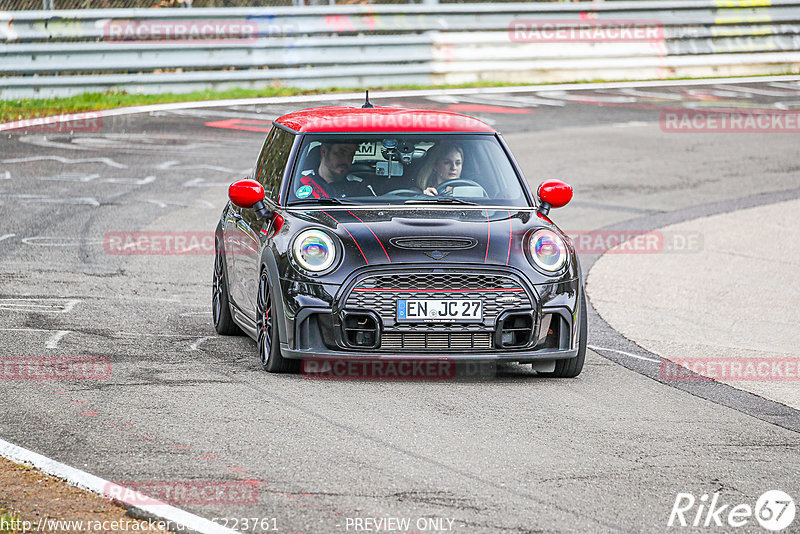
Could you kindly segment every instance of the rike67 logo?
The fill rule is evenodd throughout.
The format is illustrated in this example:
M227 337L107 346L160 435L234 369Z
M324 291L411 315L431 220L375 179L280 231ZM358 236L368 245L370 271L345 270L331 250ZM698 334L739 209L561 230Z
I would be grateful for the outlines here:
M709 494L703 494L698 500L691 493L679 493L672 508L667 525L671 527L675 526L686 527L741 527L752 524L751 520L755 518L762 528L771 531L780 531L791 525L795 518L796 512L796 505L792 498L785 492L778 490L770 490L761 495L757 500L754 507L746 503L734 505L720 503L720 495L717 491L709 498Z

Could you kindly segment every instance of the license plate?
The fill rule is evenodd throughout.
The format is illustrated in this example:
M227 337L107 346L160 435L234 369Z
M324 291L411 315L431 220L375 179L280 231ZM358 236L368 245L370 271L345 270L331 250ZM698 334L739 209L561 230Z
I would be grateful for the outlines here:
M428 322L478 322L482 321L482 300L452 299L398 299L397 304L397 320L407 322L419 321Z

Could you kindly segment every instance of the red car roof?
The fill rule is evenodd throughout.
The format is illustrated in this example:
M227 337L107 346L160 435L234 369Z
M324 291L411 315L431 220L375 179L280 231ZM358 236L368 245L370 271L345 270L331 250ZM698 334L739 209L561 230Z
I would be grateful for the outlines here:
M373 108L361 108L341 106L329 106L301 110L280 117L274 121L294 131L303 133L318 132L330 133L371 132L477 132L496 133L495 129L478 119L450 112L433 110L423 110L377 106Z

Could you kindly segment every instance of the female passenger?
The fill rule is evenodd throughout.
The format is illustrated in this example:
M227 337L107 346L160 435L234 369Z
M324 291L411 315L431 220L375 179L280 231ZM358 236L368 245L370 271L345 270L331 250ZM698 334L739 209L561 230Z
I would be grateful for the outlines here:
M418 183L420 187L426 195L433 196L438 195L437 186L445 181L459 179L461 175L464 154L463 150L459 145L452 143L444 143L433 147L418 175ZM449 186L447 189L452 190Z

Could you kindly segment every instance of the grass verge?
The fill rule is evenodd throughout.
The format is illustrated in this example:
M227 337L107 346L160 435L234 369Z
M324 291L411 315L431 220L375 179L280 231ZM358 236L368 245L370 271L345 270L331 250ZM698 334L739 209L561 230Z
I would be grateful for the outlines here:
M26 465L15 463L0 456L0 534L97 534L101 532L107 534L129 534L133 532L155 534L167 534L167 530L155 520L148 521L137 518L134 513L111 501L68 484L61 480Z
M19 525L22 520L16 515L5 510L0 507L0 534L16 534L18 531L17 525Z
M359 91L363 89L337 88L321 90L308 90L293 88L267 88L265 89L234 89L223 91L201 91L188 93L144 94L132 94L114 91L101 93L89 93L68 97L59 97L43 99L22 99L0 100L0 123L30 118L132 106L146 105L177 102L291 96L310 94L327 94L341 92ZM511 84L484 83L440 86L436 88L486 87L490 86L519 85ZM383 87L374 90L426 89L431 87L415 85Z

